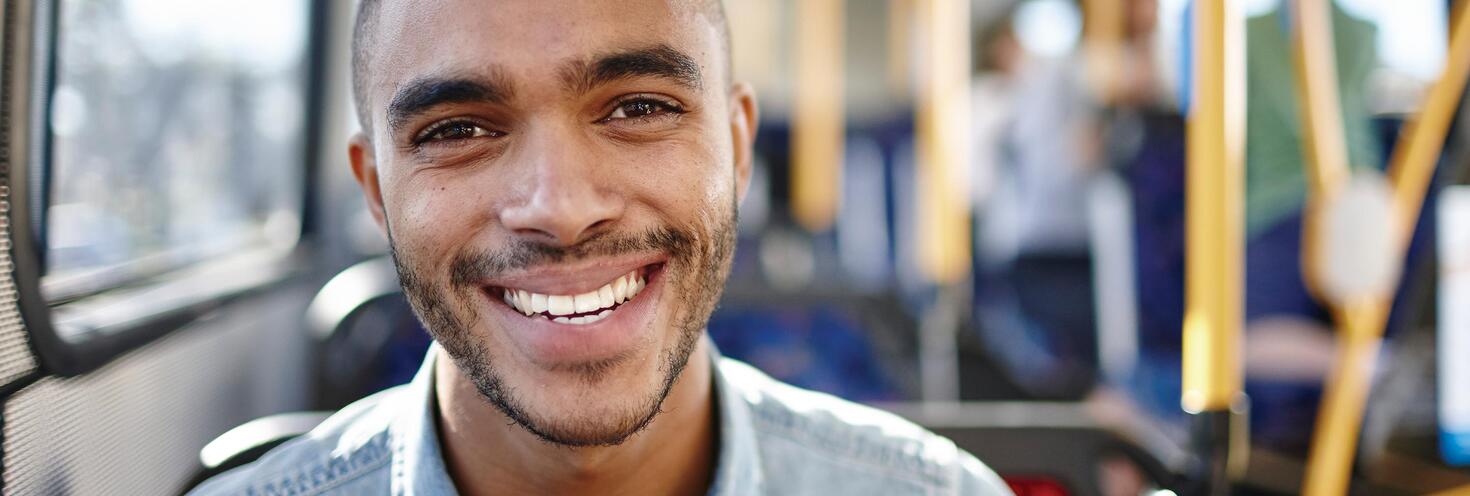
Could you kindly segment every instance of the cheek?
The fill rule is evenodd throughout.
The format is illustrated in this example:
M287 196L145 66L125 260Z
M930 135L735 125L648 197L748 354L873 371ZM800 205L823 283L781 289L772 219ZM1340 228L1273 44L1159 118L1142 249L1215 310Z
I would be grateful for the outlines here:
M474 232L474 216L466 214L476 210L466 202L477 200L472 196L465 196L466 192L457 191L447 186L416 186L397 189L385 201L395 248L401 256L410 257L418 264L428 264L435 267L444 266L466 245Z
M702 221L701 217L713 212L724 212L728 210L726 203L733 204L733 166L728 158L718 153L717 147L710 143L672 143L667 149L651 151L648 155L659 158L641 161L636 173L624 175L631 190L638 192L640 202L649 205L660 217L677 225L685 225Z

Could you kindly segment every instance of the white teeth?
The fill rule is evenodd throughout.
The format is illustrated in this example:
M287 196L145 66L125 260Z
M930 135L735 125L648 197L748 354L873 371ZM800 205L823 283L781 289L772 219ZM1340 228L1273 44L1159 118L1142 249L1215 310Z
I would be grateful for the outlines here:
M529 317L533 312L531 310L532 307L531 302L531 297L529 293L523 290L518 290L516 293L517 304L516 306Z
M548 308L547 312L553 315L568 315L576 313L572 296L552 295L548 295Z
M610 284L602 287L598 290L599 302L599 308L608 308L616 304Z
M604 310L595 315L591 315L583 317L584 321L584 324L589 324L597 322L605 318L611 314L612 310Z
M588 324L599 321L611 313L613 306L630 300L646 286L646 282L636 270L619 277L613 281L594 291L573 296L540 294L521 290L506 289L503 293L503 299L513 308L528 316L545 313L554 321L560 323ZM579 317L566 317L575 314L589 314L599 312L594 315L586 315Z
M629 277L625 275L618 278L612 283L612 292L615 302L624 302L628 297L627 288L628 290L628 282Z
M597 291L592 292L578 295L574 298L576 313L584 313L594 311L602 307Z

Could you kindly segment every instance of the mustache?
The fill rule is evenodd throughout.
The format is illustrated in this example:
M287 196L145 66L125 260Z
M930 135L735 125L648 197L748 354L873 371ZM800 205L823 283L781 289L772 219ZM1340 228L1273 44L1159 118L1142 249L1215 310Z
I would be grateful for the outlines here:
M523 270L538 266L594 257L627 255L655 251L666 251L673 260L688 257L695 249L695 238L687 232L663 226L638 233L601 233L573 246L559 246L521 239L515 240L507 247L489 251L462 253L455 258L451 266L451 282L456 285L474 285L487 278L493 278L507 272Z

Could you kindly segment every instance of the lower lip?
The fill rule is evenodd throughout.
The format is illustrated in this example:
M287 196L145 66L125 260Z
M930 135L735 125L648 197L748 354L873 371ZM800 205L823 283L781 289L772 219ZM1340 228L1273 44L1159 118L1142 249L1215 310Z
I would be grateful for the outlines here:
M483 293L515 347L533 362L545 366L555 366L612 359L630 353L649 337L655 303L661 295L663 287L662 266L645 275L647 285L634 299L617 307L606 318L590 324L576 324L558 323L539 315L529 317L510 307L502 300L488 291Z

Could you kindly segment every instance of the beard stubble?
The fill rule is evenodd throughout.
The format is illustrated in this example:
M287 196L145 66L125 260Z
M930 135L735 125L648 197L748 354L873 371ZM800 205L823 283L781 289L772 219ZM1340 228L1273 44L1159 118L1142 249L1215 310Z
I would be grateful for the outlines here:
M700 226L677 229L665 226L636 234L601 234L572 247L560 247L520 240L495 252L463 252L454 258L445 284L435 285L401 255L388 228L392 258L407 299L423 326L442 347L485 400L516 424L544 442L565 447L617 446L644 429L656 418L690 358L717 303L730 268L735 242L736 211L733 204L729 215L718 216ZM592 257L661 251L670 255L660 275L669 285L679 314L671 319L677 333L674 345L663 349L657 362L663 382L648 393L610 392L606 394L631 393L633 398L611 416L555 418L526 404L513 386L506 383L485 341L472 332L480 321L476 301L483 301L485 290L476 283L500 273ZM612 370L628 364L632 357L617 357L565 366L559 371L573 373L586 387L595 385Z

